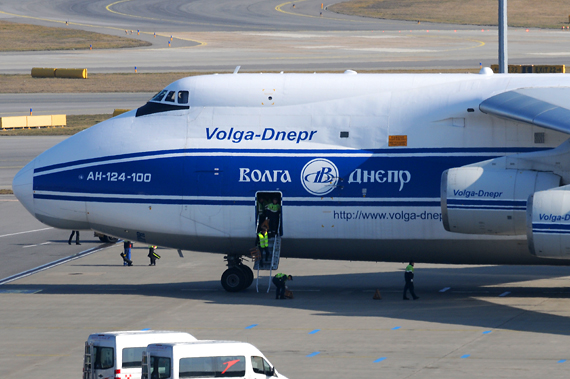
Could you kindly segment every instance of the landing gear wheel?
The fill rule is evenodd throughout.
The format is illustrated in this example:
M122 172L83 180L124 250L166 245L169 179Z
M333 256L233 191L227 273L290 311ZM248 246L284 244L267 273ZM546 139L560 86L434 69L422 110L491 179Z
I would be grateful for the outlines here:
M226 270L223 274L221 278L221 283L224 289L229 292L237 292L242 290L246 288L245 283L246 285L246 274L240 268L234 267Z
M118 238L113 237L105 235L101 236L99 236L100 241L106 243L114 243L118 241Z
M254 274L251 268L248 266L242 264L238 266L244 273L246 278L245 285L243 289L246 289L250 287L253 282L254 278Z

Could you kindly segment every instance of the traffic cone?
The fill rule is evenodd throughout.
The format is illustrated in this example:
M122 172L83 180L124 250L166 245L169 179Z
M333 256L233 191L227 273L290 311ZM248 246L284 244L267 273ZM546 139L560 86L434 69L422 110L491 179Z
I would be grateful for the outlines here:
M374 300L380 300L382 299L379 289L376 289L375 293L373 297Z

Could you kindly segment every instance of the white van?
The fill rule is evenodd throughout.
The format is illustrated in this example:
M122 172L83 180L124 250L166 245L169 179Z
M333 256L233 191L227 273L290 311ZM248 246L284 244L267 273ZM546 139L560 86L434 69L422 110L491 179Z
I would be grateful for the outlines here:
M120 331L91 334L85 344L85 349L83 373L83 379L140 379L141 375L141 364L143 352L149 344L163 342L189 342L196 341L196 338L188 333L180 332L147 330L149 331Z
M277 373L275 369L258 349L249 343L230 341L200 341L185 343L153 344L149 345L143 358L142 371L142 379L149 379L209 378L225 378L266 379L270 377L288 379L282 375Z

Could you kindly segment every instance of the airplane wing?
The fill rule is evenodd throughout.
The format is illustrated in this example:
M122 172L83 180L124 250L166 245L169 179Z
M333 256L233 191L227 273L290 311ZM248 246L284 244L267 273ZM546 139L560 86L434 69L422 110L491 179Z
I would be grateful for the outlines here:
M479 107L481 112L516 121L524 122L560 132L570 134L570 87L551 87L549 88L526 88L509 91L493 96L483 101Z

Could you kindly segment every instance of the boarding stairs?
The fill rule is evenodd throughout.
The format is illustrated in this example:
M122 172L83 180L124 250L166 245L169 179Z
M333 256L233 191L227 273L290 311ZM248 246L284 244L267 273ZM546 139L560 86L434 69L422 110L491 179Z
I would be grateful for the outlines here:
M262 256L256 260L254 266L254 270L257 270L256 281L256 291L259 292L259 288L260 270L269 270L269 274L268 287L267 292L269 292L271 288L272 278L272 271L278 269L280 257L281 247L281 240L280 229L281 219L278 226L277 231L273 236L269 238L268 244L269 244L268 248L271 253L271 255L268 259L264 259Z

